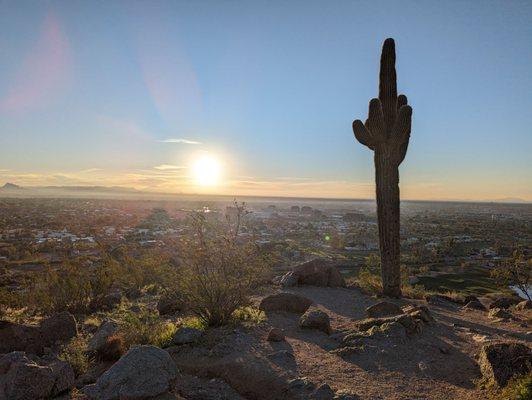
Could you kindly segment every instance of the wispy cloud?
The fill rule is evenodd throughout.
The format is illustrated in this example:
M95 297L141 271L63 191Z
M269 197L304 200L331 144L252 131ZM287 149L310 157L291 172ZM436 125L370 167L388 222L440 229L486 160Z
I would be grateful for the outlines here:
M165 171L168 170L177 170L186 168L184 166L180 166L167 164L162 164L154 167L154 169Z
M164 143L173 143L182 144L197 145L201 144L201 142L187 139L183 138L167 138L169 139L159 140L159 142Z
M81 170L80 173L91 173L95 172L104 171L100 168L87 168L89 169Z

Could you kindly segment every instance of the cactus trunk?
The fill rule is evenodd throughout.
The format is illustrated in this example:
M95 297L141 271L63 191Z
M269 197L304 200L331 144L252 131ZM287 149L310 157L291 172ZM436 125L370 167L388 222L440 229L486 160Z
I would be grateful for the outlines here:
M401 294L400 287L400 269L396 267L400 264L400 205L399 182L399 173L398 166L385 152L377 150L374 156L376 183L376 188L377 210L379 234L379 241L381 260L381 270L383 289L385 295L398 298Z
M412 108L408 105L406 96L397 94L395 63L395 44L393 39L386 39L382 48L379 88L379 98L372 99L369 104L368 118L364 124L359 120L353 121L353 131L357 140L362 144L374 151L377 207L383 293L388 296L397 297L401 296L400 277L400 206L399 183L399 166L402 162L406 154L410 136Z

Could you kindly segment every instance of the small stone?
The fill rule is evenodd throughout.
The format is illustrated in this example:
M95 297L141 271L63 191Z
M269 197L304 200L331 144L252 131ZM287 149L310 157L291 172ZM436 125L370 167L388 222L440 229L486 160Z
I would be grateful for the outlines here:
M311 310L313 311L308 311L303 315L301 316L299 324L303 328L317 329L327 334L331 334L330 320L328 315L324 312L320 310Z
M285 336L282 330L277 328L271 328L268 334L267 339L269 341L276 342L280 342L285 340Z
M334 400L335 393L334 392L329 385L325 383L318 387L311 396L310 399L315 400Z
M174 345L181 345L193 343L200 339L203 335L203 332L197 329L189 327L180 327L175 333L172 339L171 343Z

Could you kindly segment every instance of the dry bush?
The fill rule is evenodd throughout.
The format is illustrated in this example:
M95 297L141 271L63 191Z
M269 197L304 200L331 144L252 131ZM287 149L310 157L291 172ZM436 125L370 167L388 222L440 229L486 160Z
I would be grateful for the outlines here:
M246 213L245 206L235 203L234 207L235 213L234 220L218 221L208 221L204 213L199 213L192 215L190 223L191 231L179 244L181 265L180 270L179 293L190 310L209 326L218 326L226 324L232 320L234 311L241 307L249 305L249 297L261 280L266 268L266 259L260 255L259 250L252 238L244 239L238 236Z

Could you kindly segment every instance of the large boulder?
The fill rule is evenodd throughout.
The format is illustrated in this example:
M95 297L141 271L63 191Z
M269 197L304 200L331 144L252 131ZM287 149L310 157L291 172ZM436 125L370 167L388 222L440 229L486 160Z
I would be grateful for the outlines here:
M5 355L0 358L0 399L17 400L35 400L51 398L71 389L74 384L74 372L71 366L65 361L55 360L47 364L37 357L32 357L23 352L12 352Z
M83 387L83 391L90 400L140 400L149 399L168 392L177 376L177 369L171 357L166 351L154 346L138 346L132 348L98 379L95 384Z
M330 320L329 316L324 312L320 310L310 310L301 316L299 323L302 328L316 329L321 331L327 334L331 334Z
M77 335L77 328L76 321L73 315L67 312L62 312L45 319L41 324L40 329L43 337L47 343L52 344L58 341L66 341Z
M297 284L302 285L307 285L327 287L345 287L345 280L341 274L335 266L324 260L316 259L300 264L294 267L289 278L285 275L284 279L293 282L297 279Z
M87 349L90 353L96 353L100 351L107 343L107 339L113 335L118 332L119 327L117 322L111 319L107 319L102 322L100 326L96 332L89 341Z
M532 360L532 349L524 344L513 342L497 343L484 345L481 350L479 360L481 371L484 377L502 387L504 387L511 378L515 375L526 374L531 370Z
M14 323L9 321L0 321L0 353L8 353L14 351L23 351L35 354L42 354L45 344L40 331L39 327Z
M275 311L284 311L302 314L305 313L312 303L310 299L300 295L286 292L279 293L267 296L260 301L259 309L266 312Z
M368 317L375 318L379 318L396 315L403 314L403 310L397 305L393 303L385 301L383 301L366 308L366 312Z

